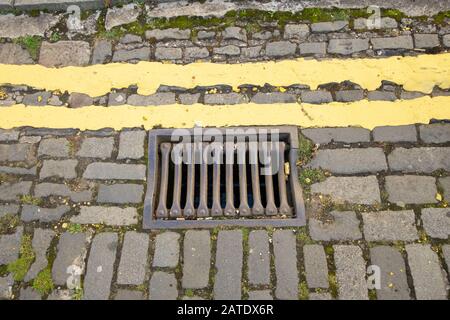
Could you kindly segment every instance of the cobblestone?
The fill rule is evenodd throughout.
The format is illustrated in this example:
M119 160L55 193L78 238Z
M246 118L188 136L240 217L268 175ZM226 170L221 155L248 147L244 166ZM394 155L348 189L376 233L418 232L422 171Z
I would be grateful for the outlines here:
M354 148L350 149L319 150L308 166L315 168L320 168L338 174L353 174L357 173L387 171L387 167L386 158L381 148Z
M117 204L136 203L140 203L142 200L142 196L145 188L141 185L133 184L123 184L105 185L101 184L99 188L97 200L100 203L112 203Z
M45 179L51 177L56 177L68 179L72 179L77 177L76 168L78 161L76 160L44 160L43 165L40 172L40 178Z
M190 38L191 32L188 28L183 30L176 28L170 28L172 29L167 29L161 30L157 29L153 30L149 30L145 32L145 35L147 39L149 39L153 38L157 40L187 40Z
M390 142L394 143L399 142L417 142L417 134L416 129L414 125L405 125L403 126L383 126L374 128L373 135L374 141L385 142Z
M405 245L408 258L408 262L413 280L416 297L419 300L430 300L428 299L436 300L440 299L444 300L447 299L447 294L446 290L447 282L443 271L440 266L438 257L435 252L434 253L429 245L413 244Z
M286 300L296 300L298 297L298 283L299 281L297 269L297 262L296 239L295 235L289 230L276 230L273 235L273 241L275 262L276 284L275 294L276 298Z
M327 91L322 90L319 90L315 91L303 91L301 94L301 101L305 103L317 104L328 103L333 101L333 99L331 93ZM300 46L300 50L302 50L301 48Z
M442 143L449 142L450 140L450 124L433 124L429 125L423 125L419 126L420 134L421 139L426 143Z
M369 101L395 101L397 98L395 93L393 92L382 91L376 90L378 91L374 91L368 92L368 93L367 97Z
M216 54L220 54L224 55L235 56L240 55L240 49L238 46L232 45L228 45L226 46L215 48L213 48L213 53Z
M339 288L338 291L340 300L368 300L368 292L367 283L365 278L366 272L365 262L362 255L362 251L358 246L350 245L333 245L334 252L334 256L336 268L336 275Z
M347 55L351 55L351 54L367 50L369 49L369 39L330 39L328 46L328 53L334 54Z
M254 291L249 291L248 296L248 300L273 300L270 290L252 290Z
M266 48L266 55L270 57L282 57L286 56L295 55L294 54L296 50L296 44L292 43L288 41L273 41L275 42L271 42L267 43Z
M388 17L381 17L379 27L376 23L375 25L372 20L363 18L358 18L354 20L354 29L358 30L365 29L371 30L376 29L395 29L399 26L396 20L392 18Z
M98 235L93 239L87 267L86 276L84 280L84 294L83 298L87 300L105 300L109 298L114 265L118 243L118 236L114 233L106 232L108 233L102 233Z
M33 64L34 62L27 50L23 49L20 45L11 43L0 44L0 63L5 64Z
M191 47L189 47L185 49L185 57L187 60L202 59L209 57L209 52L207 48Z
M107 11L105 21L105 29L110 30L114 27L122 25L131 23L136 21L140 13L139 7L135 4L129 4L119 8L109 8Z
M358 101L364 99L364 94L363 90L341 90L343 91L338 91L334 94L336 94L336 101L341 102L351 102Z
M27 181L21 181L23 182L13 183L4 183L0 184L0 200L5 201L17 201L19 196L29 194L31 189L32 183L33 182Z
M106 40L97 40L95 43L93 48L92 59L91 63L94 64L102 64L106 62L108 58L112 57L112 44L110 41Z
M38 93L30 94L26 94L23 99L22 103L26 105L37 106L43 106L47 105L49 98L50 100L51 93L49 92L36 92Z
M144 165L125 164L107 163L102 163L98 162L96 163L92 163L88 165L83 175L84 178L88 179L111 180L145 180L146 176L146 166Z
M368 176L366 177L331 177L322 182L313 184L311 188L312 193L319 193L331 196L334 201L339 202L345 202L369 205L379 203L381 202L380 193L378 182L375 176Z
M371 264L380 267L381 277L380 282L381 287L377 291L377 299L382 300L410 300L410 292L407 281L405 262L404 261L401 253L394 248L389 246L378 246L370 249Z
M119 289L115 297L115 300L144 300L144 297L142 292L134 290L123 289Z
M13 292L12 290L14 283L13 275L11 274L10 274L6 276L0 276L0 299L11 299L13 296Z
M450 209L444 208L425 208L420 211L422 211L421 216L423 222L423 226L427 234L432 238L447 239L450 234Z
M303 245L303 253L305 264L306 280L309 288L323 288L327 289L329 287L328 276L328 270L326 257L324 249L322 245Z
M14 175L36 175L37 173L37 168L36 166L32 167L29 169L20 167L16 167L0 166L0 173L2 173Z
M158 47L155 51L155 58L158 60L177 60L182 58L183 53L181 48Z
M361 239L362 235L359 228L360 223L354 212L342 212L334 211L330 213L333 220L329 222L323 222L315 218L310 218L309 223L309 231L310 235L313 240L323 241L340 240L354 240Z
M47 257L46 255L47 251L50 246L51 242L55 235L56 234L52 230L36 228L34 231L34 234L32 242L32 247L35 254L35 259L33 263L27 273L24 279L27 282L33 279L38 275L40 271L47 267L48 263Z
M333 142L355 143L362 142L370 142L370 131L366 129L362 128L355 128L350 127L346 128L319 128L305 129L301 131L306 137L310 139L316 144L327 144Z
M208 286L210 269L211 251L210 232L205 230L199 231L190 230L186 232L184 239L183 257L183 270L182 287L188 289L200 289Z
M33 300L41 300L41 298L40 294L31 287L27 287L29 288L22 288L20 291L20 295L19 299L22 300L30 301Z
M127 207L129 208L110 207L92 206L91 207L81 206L80 209L80 214L71 218L70 221L74 223L85 224L104 224L112 226L124 226L137 224L138 220L138 214L136 208Z
M110 137L104 138L97 138L93 137L91 138L87 138L83 140L80 150L78 151L77 156L81 157L100 158L105 159L111 157L114 146L114 138Z
M437 34L414 34L415 47L418 48L430 48L439 47L440 43L439 38Z
M41 46L39 59L39 63L47 67L54 67L77 66L84 66L89 64L91 51L89 43L82 41L59 41L55 43L43 42Z
M177 282L175 277L173 273L168 273L160 271L153 272L150 282L149 291L149 296L150 300L173 300L177 299L178 295L177 286Z
M296 97L294 94L277 92L267 93L257 92L259 93L255 94L251 100L251 102L259 104L263 104L282 103L295 103L296 101Z
M417 230L415 226L415 216L413 210L407 210L403 211L391 211L369 212L363 212L362 214L364 229L364 236L367 241L413 241L418 239Z
M141 47L143 48L139 48L130 50L118 50L114 51L112 59L113 62L117 62L148 61L150 58L150 48L148 47Z
M33 146L30 144L0 144L0 162L16 162L31 161L34 159L34 155Z
M376 38L372 38L371 40L373 47L375 50L382 49L413 49L413 40L411 36L396 36L398 37Z
M19 205L14 205L11 204L7 205L0 205L0 218L4 217L6 215L17 215L18 213L20 208Z
M89 106L93 105L93 100L89 95L81 93L72 93L69 98L68 101L69 106L72 108L78 108L82 107Z
M435 177L416 176L410 175L406 176L387 176L385 181L386 189L389 196L388 201L392 203L403 204L415 204L436 203L437 201L435 197L437 192Z
M443 189L444 191L444 195L443 193L444 199L448 202L450 202L450 177L445 177L443 178L439 178L439 180L438 180L440 185Z
M206 94L204 98L204 104L217 105L240 104L246 103L248 102L246 97L245 96L238 93L227 93L223 94Z
M30 36L44 36L47 31L51 28L57 24L60 19L60 15L55 15L48 13L42 13L35 17L31 17L24 14L17 16L13 14L5 14L0 16L0 38L11 38L13 39L21 37Z
M38 156L42 156L59 157L63 158L69 156L69 143L67 139L63 138L53 138L49 139L44 139L40 142L38 152Z
M10 130L0 129L0 141L3 142L13 142L18 141L20 132L15 130Z
M241 299L241 286L242 272L243 256L242 233L239 229L232 231L220 231L218 235L217 242L216 260L215 264L216 268L216 273L213 291L215 300L237 300Z
M69 212L70 208L71 207L63 205L55 208L44 208L33 205L24 205L22 211L21 217L22 221L27 222L35 221L44 222L50 222L59 221L63 216Z
M262 285L269 284L270 280L270 259L269 242L269 238L267 232L262 230L258 230L254 231L251 231L249 235L249 245L248 268L248 279L250 284L257 285Z
M179 244L180 234L173 232L165 232L156 236L155 245L155 251L153 259L153 267L168 267L175 268L178 264L179 260L179 256L180 246Z
M285 26L284 33L284 38L287 39L295 39L304 40L309 34L309 28L307 24L288 24Z
M320 33L323 32L335 32L340 31L348 26L348 21L335 21L331 22L323 22L315 23L311 24L311 28L312 32Z
M51 196L62 197L66 197L70 199L74 202L86 202L92 200L93 195L91 190L73 191L65 184L45 183L41 183L36 185L34 191L34 195L39 198L43 198Z
M149 238L147 234L143 233L138 233L134 231L130 231L125 234L117 278L117 284L127 284L138 285L143 284L145 277L149 244Z
M18 259L22 236L23 234L23 227L18 227L14 234L0 235L0 265L6 265Z
M409 149L403 148L395 148L388 156L388 160L389 166L392 171L413 172L418 172L429 173L441 169L448 171L450 171L450 148L428 147L422 147L420 148L413 148Z
M127 103L131 105L136 106L167 105L173 104L176 102L175 99L175 94L170 92L163 92L161 93L157 93L152 95L146 96L139 95L135 94L132 95L128 98Z
M222 38L225 40L233 39L238 40L245 42L247 42L247 37L246 32L244 29L237 27L227 27L222 33Z

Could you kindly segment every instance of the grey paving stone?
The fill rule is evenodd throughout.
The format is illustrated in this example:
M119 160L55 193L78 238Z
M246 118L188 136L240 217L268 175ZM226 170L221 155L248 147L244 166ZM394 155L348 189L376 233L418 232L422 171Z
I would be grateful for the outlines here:
M119 8L109 8L107 11L105 21L105 29L110 30L114 27L122 25L131 23L136 21L140 13L140 8L135 4L129 4Z
M395 93L393 92L384 91L380 91L376 90L378 91L369 91L367 97L369 101L395 101L397 98Z
M247 37L245 29L244 29L237 27L227 27L222 33L222 38L225 40L239 40L245 42L247 41Z
M168 267L175 268L178 264L179 260L179 256L180 246L179 244L180 234L175 232L164 232L156 236L155 243L155 250L153 260L153 267Z
M73 108L77 108L86 106L90 106L94 104L93 102L93 98L86 94L80 93L71 93L68 100L69 106L69 107Z
M273 41L275 42L271 42L267 43L266 48L266 55L270 57L282 57L287 56L294 55L296 50L296 44L292 43L288 41Z
M127 207L129 208L110 207L92 206L91 207L81 206L80 209L80 214L72 217L70 221L74 223L85 224L104 224L112 226L122 226L133 225L138 222L138 214L136 208Z
M260 31L262 32L253 33L252 35L252 39L255 40L269 40L272 36L272 32L268 31Z
M372 132L374 141L385 142L417 142L417 134L416 129L414 125L403 125L401 126L382 126L374 128Z
M38 93L29 94L25 94L22 103L26 105L37 106L44 106L48 104L48 100L49 100L51 96L51 92L36 92Z
M284 29L284 38L287 39L295 39L304 40L309 34L309 28L307 24L287 24Z
M181 104L187 105L191 105L197 103L198 103L200 97L200 93L193 94L187 93L185 94L180 94L178 97L179 100Z
M368 212L363 212L362 214L364 230L364 236L367 241L413 241L418 239L418 235L415 223L415 216L413 210L406 210L402 211L390 211Z
M422 140L426 143L442 143L449 142L450 140L450 124L432 124L428 125L423 125L419 126L420 136Z
M340 300L368 300L368 292L367 283L365 278L366 274L366 264L363 258L361 248L353 245L333 245L334 253L334 257L336 268L336 274L338 285L338 294Z
M326 257L324 249L322 245L303 245L303 253L305 266L306 278L307 283L309 288L329 288L328 275L328 270Z
M332 297L330 293L310 293L309 296L309 300L332 300Z
M443 38L443 45L446 47L450 47L450 34L446 34L448 35L444 35Z
M410 300L410 290L408 286L405 263L401 254L397 249L389 246L378 246L370 249L371 264L380 268L381 276L380 282L381 288L376 291L378 300Z
M398 24L396 20L392 18L388 17L383 17L380 19L380 23L379 25L372 22L374 21L369 19L363 18L358 18L354 20L354 29L359 30L366 29L370 30L377 29L394 29L398 27Z
M248 292L248 300L273 300L273 298L270 290L254 290Z
M450 266L450 245L443 245L442 248L442 250L445 262L447 266L447 270L449 270Z
M363 238L359 228L360 222L356 216L355 212L348 211L342 212L334 211L329 214L333 217L333 221L328 222L324 222L314 218L309 219L309 231L310 235L313 240L323 241L340 240L355 240Z
M98 235L93 239L87 267L86 275L84 281L84 287L83 285L84 293L83 298L87 300L107 300L110 295L111 282L113 277L114 265L118 243L118 237L116 233L105 232Z
M186 233L184 238L183 267L182 287L188 289L200 289L208 286L210 269L211 251L210 232L205 230L199 231L188 230Z
M443 193L444 199L448 202L450 202L450 177L446 177L442 178L439 178L438 180L440 185L443 189L444 191L444 195Z
M142 233L138 233L134 231L130 231L125 234L117 277L117 284L125 284L140 285L144 283L147 264L147 259L149 244L149 238L148 234Z
M209 57L209 52L207 48L201 47L203 48L195 47L187 47L186 49L185 47L184 55L185 59L189 60L194 59L203 59Z
M111 180L146 180L146 166L144 165L127 164L105 163L96 162L88 165L83 175L84 178L88 179Z
M113 203L117 204L136 203L140 203L142 200L142 196L145 188L141 185L133 184L121 184L105 185L101 184L99 187L97 202L102 203Z
M64 138L50 138L48 139L44 139L40 142L38 152L38 156L42 156L61 157L61 158L70 156L69 155L69 150L70 146L68 140Z
M216 33L212 31L206 31L202 30L197 33L197 39L202 40L207 39L211 39L215 37L216 35Z
M313 184L311 188L312 193L319 193L327 195L330 195L335 202L345 202L361 204L372 204L381 203L380 192L378 182L376 176L368 176L366 177L331 177L322 182Z
M61 178L72 179L77 177L76 168L78 161L71 159L69 160L44 160L43 165L40 172L40 179L43 179L51 177L57 177Z
M150 58L150 48L148 47L144 47L140 48L127 50L122 49L114 51L112 59L113 62L119 62L140 61L148 61Z
M26 49L22 48L19 44L9 43L0 44L0 63L5 64L33 64L34 62L29 53Z
M311 28L312 32L320 33L321 32L335 32L340 31L348 26L349 22L347 21L334 21L332 22L325 22L313 23L311 24Z
M30 161L34 158L34 154L33 145L29 144L0 144L0 162L13 162L26 161Z
M17 215L20 209L20 206L18 205L8 204L6 205L0 205L0 218L1 218L7 215Z
M25 128L27 129L23 129L24 134L30 136L34 137L37 136L72 136L77 134L79 130L75 129L61 129L41 128Z
M330 39L328 46L328 53L334 54L347 55L351 55L351 54L367 50L369 49L369 39Z
M381 148L353 148L349 149L333 149L319 150L308 165L308 167L317 168L321 168L328 171L339 174L351 174L369 172L374 172L385 171L388 169L385 155Z
M316 90L318 91L302 91L301 94L301 101L304 103L310 103L315 104L328 103L333 101L332 94L328 91L320 90Z
M5 142L13 142L18 141L20 132L21 131L0 129L0 141Z
M219 54L233 56L240 55L240 49L238 46L232 45L229 45L221 47L213 48L213 53L215 54Z
M151 39L153 38L156 40L186 40L190 39L191 32L189 29L169 28L170 29L166 29L160 30L161 29L147 30L145 34L145 35L147 39Z
M31 181L21 181L23 182L11 183L4 183L0 184L0 200L5 201L17 201L19 197L19 196L24 195L30 194L32 183Z
M408 35L403 35L405 36L387 37L377 38L373 38L372 37L371 42L373 46L373 49L377 50L380 49L413 49L414 46L412 37Z
M296 300L298 297L298 285L299 281L297 267L296 237L291 230L276 230L273 235L273 241L275 262L276 284L275 295L277 299L290 300Z
M17 16L13 14L5 14L0 16L0 38L13 38L11 39L27 36L44 36L47 31L52 27L58 23L61 18L61 15L56 15L49 13L40 13L38 16L34 17L24 14Z
M119 42L122 44L126 44L141 43L142 41L142 40L141 36L132 34L127 33L129 34L126 34L122 37L120 38Z
M429 173L441 169L448 171L450 171L450 148L428 147L422 147L420 148L413 148L409 149L403 148L395 148L388 156L388 160L389 166L392 171L413 172L418 172Z
M120 134L119 150L117 158L120 160L123 159L141 159L144 155L144 143L146 135L146 132L142 130L137 131L122 131Z
M65 184L47 183L40 183L35 186L34 191L34 195L38 198L43 198L51 196L60 197L65 197L70 198L74 202L84 202L91 201L93 196L92 190L73 191Z
M155 51L155 58L158 60L178 60L182 58L183 53L181 48L163 47L157 47Z
M23 205L21 216L22 221L27 222L35 221L44 222L51 222L58 221L66 214L70 211L70 207L65 205L59 206L55 208L44 208L33 205Z
M108 57L112 57L112 45L111 41L100 39L101 40L97 40L94 44L92 56L91 64L101 64L105 63L108 58Z
M80 149L77 153L77 157L83 157L100 158L105 159L111 157L114 146L114 138L110 137L102 138L91 137L89 138L85 138L82 143Z
M424 96L425 94L421 92L413 91L407 92L409 91L402 91L400 94L400 99L405 100L410 100L419 98Z
M257 285L264 285L270 283L270 262L269 239L267 232L263 230L256 230L250 232L249 236L249 240L248 269L248 279L250 284Z
M13 275L11 274L8 275L3 277L0 277L0 299L11 299L13 296L13 292L12 290L14 283Z
M40 294L31 287L27 287L29 288L21 288L20 293L19 299L22 300L29 300L27 301L36 300L41 300L41 298Z
M421 215L423 226L427 234L433 238L447 239L450 234L450 209L446 208L425 208L420 210L422 211Z
M53 282L57 285L66 285L67 280L70 280L71 275L76 271L75 269L79 270L83 275L85 267L85 261L87 250L87 246L91 237L88 233L76 233L74 234L66 232L61 235L57 248L57 255L52 267L52 274ZM74 285L80 287L80 282L75 279Z
M21 167L16 167L0 166L0 173L10 174L12 175L16 175L20 176L21 175L36 175L37 173L37 166L32 167L29 169Z
M305 129L301 131L306 137L310 139L316 144L327 144L333 142L355 143L360 142L370 142L370 131L366 129L362 128L350 127L346 127L342 128L317 128Z
M243 242L242 232L239 230L233 230L231 231L221 231L218 233L217 244L216 259L215 263L216 269L216 273L213 292L214 292L214 299L219 300L241 300L241 286L243 257Z
M421 34L415 33L417 34L414 34L415 47L418 48L430 48L439 47L440 45L438 34Z
M175 104L176 102L175 98L175 94L171 92L159 92L161 93L157 93L147 96L145 96L134 94L128 97L127 103L131 105L136 106L167 105Z
M55 289L52 293L51 292L47 298L47 300L64 300L62 301L72 300L72 295L71 290L65 289Z
M47 256L47 251L50 246L51 242L56 234L53 230L48 229L34 228L34 234L32 242L32 247L35 254L35 259L28 271L24 279L27 282L37 277L40 271L47 267L48 263Z
M364 94L363 90L342 90L336 92L336 101L343 102L352 102L362 100L364 99Z
M437 192L435 177L415 176L406 176L387 176L385 179L385 184L386 190L389 194L388 201L392 203L403 204L415 204L436 203L437 201L435 197Z
M177 283L176 279L174 274L160 271L153 272L150 282L149 291L149 300L176 300L178 296Z
M295 94L287 93L276 92L268 93L258 92L252 97L251 102L259 104L263 104L284 103L295 103L296 101L296 96Z
M441 268L437 254L431 249L430 245L410 244L405 246L408 257L408 262L413 280L415 293L418 300L447 300L447 293L446 288L448 283L444 272Z
M204 102L205 104L216 105L239 104L248 103L248 99L244 95L237 93L232 92L234 93L212 94L205 94L204 98Z
M127 98L125 93L119 92L113 92L108 95L108 106L114 106L126 104L126 100Z
M144 296L142 292L140 291L124 289L119 289L116 294L115 299L116 300L144 300Z
M39 64L49 67L79 66L84 66L89 64L91 51L90 47L88 42L80 41L60 41L53 43L48 42L44 41L41 46L39 60Z
M0 265L6 265L18 259L22 236L23 234L23 227L17 227L14 234L0 235Z
M263 46L253 46L251 47L242 48L241 50L241 54L243 58L246 58L251 59L259 57L261 53L262 47Z

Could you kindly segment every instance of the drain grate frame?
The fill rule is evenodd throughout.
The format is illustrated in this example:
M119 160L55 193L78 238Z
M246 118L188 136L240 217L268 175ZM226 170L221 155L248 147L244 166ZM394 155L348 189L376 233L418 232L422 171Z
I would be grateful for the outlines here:
M161 175L161 169L160 162L162 157L160 152L161 144L166 142L170 142L172 135L176 129L154 129L149 131L148 136L148 166L147 189L144 204L143 229L180 229L203 228L214 228L220 226L253 227L298 227L306 225L305 208L302 188L299 182L297 165L299 144L298 137L298 128L294 126L253 126L249 127L234 127L212 128L224 135L227 130L245 130L249 129L262 130L277 130L281 141L287 144L287 155L285 161L289 163L289 174L287 183L289 191L290 206L293 212L291 216L287 217L272 216L266 215L251 218L239 216L219 218L211 217L191 219L164 219L157 217L156 212L158 205L158 200ZM189 131L190 135L193 135L195 129L182 129Z

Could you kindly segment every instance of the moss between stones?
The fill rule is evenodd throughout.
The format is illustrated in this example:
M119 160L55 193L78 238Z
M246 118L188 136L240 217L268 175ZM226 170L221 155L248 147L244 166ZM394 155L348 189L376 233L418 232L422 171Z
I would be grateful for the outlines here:
M18 215L7 213L9 214L7 214L0 218L0 234L4 234L13 232L13 231L18 225L20 221Z
M41 203L42 205L42 199L33 197L34 196L28 195L22 195L20 198L21 203L24 204L34 205L39 206Z
M302 168L299 174L299 178L300 182L304 188L309 188L310 186L311 185L315 183L324 181L326 178L326 174L323 170L319 169L306 168Z
M23 36L25 37L21 37L14 40L15 43L19 44L27 50L32 58L32 59L36 60L37 59L39 50L42 42L42 38L38 36Z
M306 138L302 135L299 135L299 140L298 159L299 165L303 165L307 163L311 160L314 150L314 145L310 140Z
M9 264L7 268L8 272L13 273L15 281L22 281L27 273L31 265L35 258L35 254L32 248L32 240L30 235L24 235L22 238L20 252L20 257L15 261Z
M48 294L52 292L54 288L54 285L52 279L52 275L50 266L47 266L46 268L41 271L33 281L32 287L42 295L44 295Z
M305 281L301 281L298 287L299 293L299 300L308 300L309 296L309 290L307 285Z

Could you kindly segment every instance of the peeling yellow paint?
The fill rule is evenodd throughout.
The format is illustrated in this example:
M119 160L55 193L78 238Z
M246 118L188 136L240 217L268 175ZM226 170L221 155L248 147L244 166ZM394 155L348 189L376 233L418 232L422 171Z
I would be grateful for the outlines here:
M267 105L249 104L218 106L210 106L198 104L190 106L176 105L139 107L131 106L120 106L108 107L92 106L75 109L49 106L43 107L27 107L22 105L0 108L0 128L12 128L24 126L58 128L77 128L83 130L94 130L109 127L118 130L128 127L142 127L149 129L158 126L169 128L188 128L196 125L209 126L266 125L295 125L303 127L335 127L358 126L371 129L377 126L390 125L402 125L418 123L429 123L430 119L450 119L450 97L424 97L412 100L400 100L393 102L365 100L351 103L333 103L321 105L303 104L273 104Z
M406 90L430 93L435 85L445 88L450 87L450 52L436 55L420 55L416 57L403 57L348 59L332 59L324 60L304 59L236 64L194 63L185 65L165 64L158 62L141 62L137 64L116 63L83 67L48 68L38 65L0 65L0 83L7 84L26 85L42 89L84 93L93 97L106 94L113 88L125 88L134 84L138 86L139 93L147 95L155 92L160 85L168 85L189 88L221 84L226 84L235 88L243 84L263 85L267 83L276 86L287 86L300 83L308 85L314 89L321 84L332 82L352 81L369 90L374 90L380 86L382 80L388 80L403 85Z

